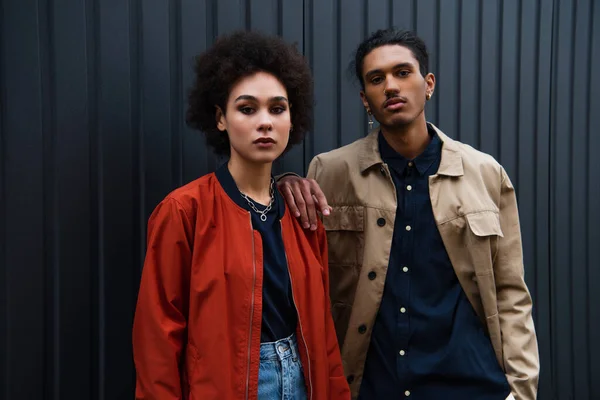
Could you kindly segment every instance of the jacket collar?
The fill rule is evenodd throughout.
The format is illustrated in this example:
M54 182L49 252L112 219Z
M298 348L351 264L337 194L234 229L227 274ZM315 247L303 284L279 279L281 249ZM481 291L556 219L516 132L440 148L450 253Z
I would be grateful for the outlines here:
M215 172L217 179L227 195L240 207L248 211L252 211L247 202L242 196L229 170L226 162L218 168ZM274 193L275 199L273 208L271 212L277 212L278 219L281 219L285 213L285 202L282 195L276 187Z
M428 123L435 131L442 142L442 150L440 166L437 172L438 175L453 176L462 176L464 173L462 158L457 142L447 136L433 124ZM358 162L361 173L372 167L383 163L378 144L379 128L376 128L367 135L360 145L358 153Z

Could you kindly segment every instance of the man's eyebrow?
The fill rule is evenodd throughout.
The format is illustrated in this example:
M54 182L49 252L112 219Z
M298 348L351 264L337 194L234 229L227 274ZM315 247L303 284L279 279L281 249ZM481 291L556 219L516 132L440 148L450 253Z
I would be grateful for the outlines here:
M414 67L413 63L407 62L403 62L405 63L400 63L395 65L392 69L405 68L409 68L413 69ZM373 75L384 72L380 69L375 69L370 71L365 74L365 77L368 78Z

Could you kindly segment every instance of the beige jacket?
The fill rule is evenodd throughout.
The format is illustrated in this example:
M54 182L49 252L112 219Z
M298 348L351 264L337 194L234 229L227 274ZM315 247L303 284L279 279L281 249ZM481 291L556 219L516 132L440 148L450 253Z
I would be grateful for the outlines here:
M538 347L531 313L532 301L525 283L519 220L514 189L504 169L490 156L449 138L434 126L443 144L441 162L438 173L429 178L430 197L437 226L461 286L488 333L499 363L505 372L516 400L532 400L536 398L539 369ZM334 319L346 375L352 377L350 386L354 398L358 395L372 330L382 297L393 233L396 208L396 191L387 165L383 163L378 148L377 131L373 131L368 136L342 148L316 156L309 165L308 178L316 179L333 209L332 214L324 219L329 244L330 292ZM358 327L364 323L368 328L367 333L359 333ZM368 280L369 271L376 271L376 280ZM382 227L377 224L379 217L388 222Z

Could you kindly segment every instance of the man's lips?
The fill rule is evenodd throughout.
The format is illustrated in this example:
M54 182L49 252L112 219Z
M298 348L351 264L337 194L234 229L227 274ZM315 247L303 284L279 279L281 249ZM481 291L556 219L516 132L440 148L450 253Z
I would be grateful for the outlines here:
M398 97L394 97L389 99L384 102L384 108L389 109L398 109L402 107L406 104L406 100L403 99Z

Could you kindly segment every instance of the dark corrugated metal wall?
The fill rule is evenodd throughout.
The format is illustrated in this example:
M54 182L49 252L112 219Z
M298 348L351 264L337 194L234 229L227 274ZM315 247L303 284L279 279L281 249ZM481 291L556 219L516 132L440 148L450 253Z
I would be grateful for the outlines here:
M600 291L600 254L595 246L600 242L600 159L591 152L600 148L600 138L594 133L600 122L600 77L600 5L593 0L479 0L284 0L126 0L0 0L0 349L0 397L8 399L131 399L134 375L131 357L130 330L144 247L146 218L158 201L171 189L211 170L221 161L209 153L200 134L190 131L184 124L187 90L193 79L191 64L194 55L209 46L217 35L239 28L251 28L281 35L300 46L311 61L316 81L315 133L277 165L277 171L304 172L312 156L363 136L367 122L355 87L345 71L353 49L368 32L391 25L414 29L427 41L431 54L431 68L439 83L427 111L428 118L449 134L499 158L517 186L525 250L526 278L533 295L542 364L540 399L600 399Z

